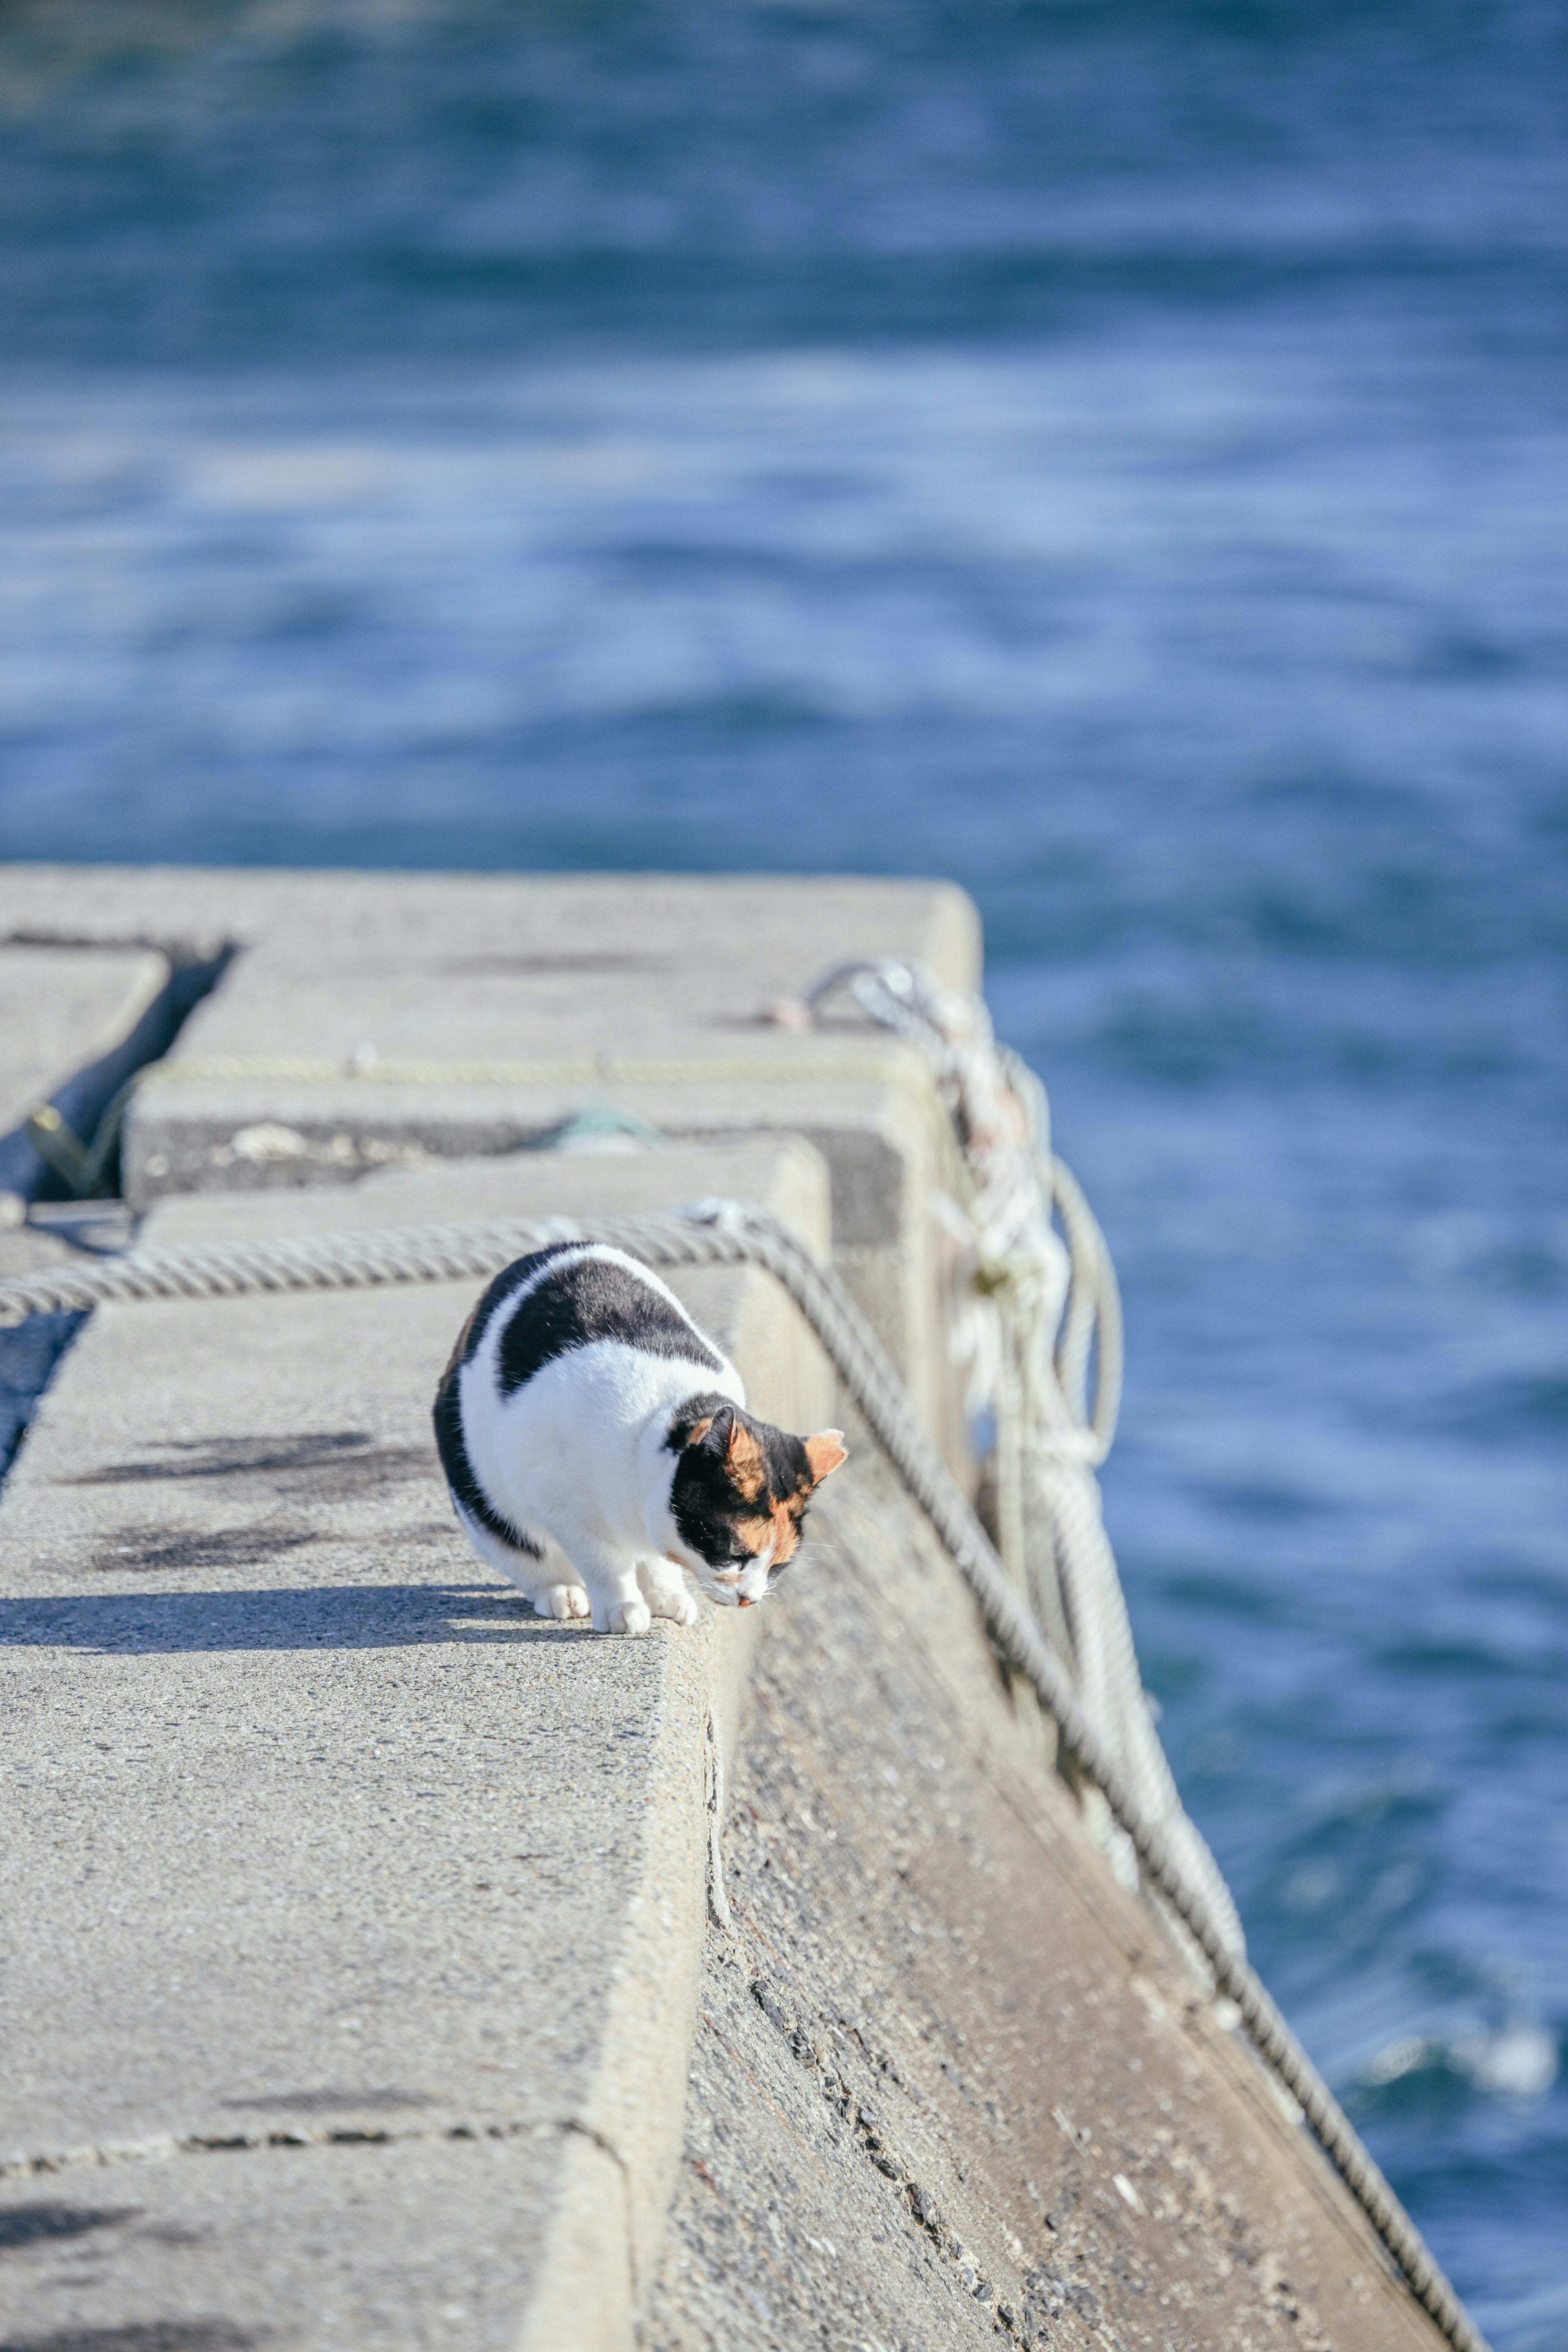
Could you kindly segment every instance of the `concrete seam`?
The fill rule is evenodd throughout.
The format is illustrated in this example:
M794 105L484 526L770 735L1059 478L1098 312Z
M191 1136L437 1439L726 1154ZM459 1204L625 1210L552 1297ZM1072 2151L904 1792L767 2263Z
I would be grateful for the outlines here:
M388 2129L377 2126L302 2128L291 2126L265 2131L216 2135L160 2135L137 2141L113 2142L40 2154L20 2154L0 2159L0 2180L133 2163L165 2161L174 2157L257 2152L273 2148L309 2148L513 2139L574 2126L593 2134L587 2126L535 2120L500 2123L464 2123L423 2129Z
M984 2306L994 2302L998 2316L1012 2330L1018 2316L1005 2299L997 2299L995 2287L946 2220L932 2192L920 2181L914 2167L887 2146L880 2124L872 2110L847 2092L834 2095L837 2078L803 2023L794 2023L763 1979L752 1980L752 1996L791 2056L805 2069L821 2078L821 2087L848 2127L854 2144L941 2254L954 2266L964 2292Z
M624 2155L608 2137L581 2117L574 2116L563 2119L562 2131L578 2134L616 2164L622 2189L623 2232L629 2305L635 2315L640 2308L640 2285L636 2235L632 2221L633 2188L631 2168Z
M590 2141L614 2161L623 2175L629 2177L629 2166L623 2153L606 2135L582 2117L573 2115L560 2119L557 2127L563 2132L578 2134Z

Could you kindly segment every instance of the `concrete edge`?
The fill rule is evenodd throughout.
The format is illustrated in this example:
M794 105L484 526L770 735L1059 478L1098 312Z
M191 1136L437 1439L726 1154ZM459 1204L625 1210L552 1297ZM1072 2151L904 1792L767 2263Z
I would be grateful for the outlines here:
M710 1832L721 1788L712 1759L722 1756L727 1782L761 1629L756 1622L708 1619L701 1640L660 1630L668 1666L650 1768L643 1874L631 1904L595 2076L578 2110L562 2119L562 2165L549 2231L520 2337L520 2352L629 2352L639 2311L654 2278L682 2144L688 2081L708 1920Z
M649 1764L643 1871L628 1913L594 2077L576 2110L562 2118L561 2180L519 2341L521 2352L630 2352L640 2309L655 2276L684 2139L686 2097L710 1912L710 1870L766 1612L708 1613L695 1633L658 1624L649 1637L665 1644L665 1676ZM725 1339L759 1412L805 1429L832 1418L832 1370L795 1309L765 1273L748 1267L738 1277Z
M41 933L69 945L147 946L200 957L227 943L246 947L262 944L279 912L292 919L301 888L352 912L367 898L396 891L416 899L455 890L495 898L522 883L589 889L627 882L718 892L739 881L807 892L817 900L869 887L890 893L932 893L933 928L921 948L925 959L940 965L950 953L957 959L946 975L952 985L978 986L984 929L973 900L963 886L942 875L921 873L805 873L782 876L765 867L702 873L592 867L564 870L463 868L442 869L156 864L132 866L98 861L0 859L0 940Z
M31 1113L52 1103L79 1117L79 1106L71 1099L94 1075L130 1044L169 985L173 969L168 954L157 947L111 943L58 950L60 953L112 956L126 967L118 1003L76 1039L64 1066L48 1067L39 1086L7 1097L0 1105L0 1141L8 1145L24 1135ZM5 939L0 944L26 950L27 942ZM45 952L52 950L52 942L44 942Z

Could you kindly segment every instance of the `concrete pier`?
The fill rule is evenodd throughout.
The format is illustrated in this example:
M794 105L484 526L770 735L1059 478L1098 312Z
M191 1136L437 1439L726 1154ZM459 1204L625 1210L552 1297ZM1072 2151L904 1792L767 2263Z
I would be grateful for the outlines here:
M670 2183L703 1916L710 1780L734 1731L754 1621L730 1614L637 1643L575 1638L485 1574L453 1525L429 1443L429 1400L473 1286L104 1309L43 1408L5 1497L4 1721L11 1832L0 1874L8 2060L0 2113L5 2210L54 2215L8 2283L30 2327L52 2315L83 2330L139 2319L218 2330L211 2340L306 2343L512 2344L522 2312L566 2294L586 2343L625 2337L632 2277L652 2264ZM158 1244L540 1210L561 1198L557 1173L537 1160L523 1167L378 1179L354 1191L163 1203L149 1223ZM818 1426L832 1399L821 1361L761 1276L706 1274L689 1283L691 1307L730 1342L762 1409ZM658 1199L716 1179L769 1202L819 1247L826 1232L826 1175L808 1146L789 1142L701 1155L661 1154ZM583 1209L653 1205L646 1161L592 1160L574 1190ZM588 2245L563 2289L552 2255Z
M643 2339L650 2352L742 2344L776 2352L823 2343L892 2347L1154 2347L1160 2351L1434 2352L1441 2338L1390 2272L1361 2214L1240 2034L1225 2024L1143 1906L1124 1893L1084 1837L1079 1813L1001 1696L993 1655L950 1566L889 1472L858 1448L858 1476L823 1499L819 1538L830 1561L809 1606L777 1614L762 1646L731 1802L724 1858L732 1934L707 1939L678 2193Z
M369 1170L535 1146L576 1114L606 1104L674 1139L702 1141L758 1133L803 1134L824 1153L832 1183L835 1263L890 1346L932 1431L957 1463L963 1433L941 1321L942 1234L929 1206L951 1163L948 1128L918 1052L858 1024L804 1034L769 1024L765 1012L840 960L866 954L911 957L955 990L979 986L981 935L972 903L953 887L839 878L433 877L16 868L0 872L0 939L20 929L120 940L169 936L193 953L237 950L221 985L199 1006L129 1109L122 1158L127 1195L139 1209L167 1194L353 1183Z
M200 2352L200 2347L527 2347L527 2352L1021 2343L1368 2347L1438 2341L1383 2261L1369 2227L1141 1906L1121 1894L1007 1696L963 1588L862 1434L816 1516L816 1538L769 1608L628 1642L542 1622L470 1556L449 1517L428 1431L429 1394L475 1285L100 1308L64 1360L0 1496L0 1709L7 1830L0 1847L0 2352ZM763 1200L844 1270L904 1367L931 1431L963 1467L934 1192L951 1166L942 1111L919 1057L866 1028L801 1036L758 1017L836 959L869 951L919 956L955 987L979 978L973 910L944 885L10 871L0 877L0 928L176 959L237 952L132 1103L123 1162L143 1240L163 1244L489 1216L663 1209L714 1192ZM707 1272L677 1286L733 1352L759 1409L802 1429L839 1417L821 1352L765 1276ZM28 1228L0 1237L5 1270L67 1243Z

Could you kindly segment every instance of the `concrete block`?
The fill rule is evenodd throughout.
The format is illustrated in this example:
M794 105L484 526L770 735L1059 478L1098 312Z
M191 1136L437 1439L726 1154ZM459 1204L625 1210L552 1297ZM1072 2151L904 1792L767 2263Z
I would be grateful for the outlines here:
M805 1034L768 1025L760 1015L836 962L864 954L912 958L958 991L981 985L981 937L973 904L952 884L847 877L427 876L15 867L0 874L0 926L19 903L83 936L166 938L184 954L225 940L240 948L219 986L188 1020L170 1057L148 1074L127 1114L123 1150L126 1194L139 1206L172 1193L352 1184L371 1170L528 1147L584 1110L609 1107L682 1140L797 1131L814 1142L830 1166L837 1263L903 1373L925 1423L961 1475L969 1467L963 1414L945 1337L945 1246L931 1211L932 1191L954 1181L952 1137L923 1060L912 1047L854 1020Z
M1011 1709L969 1597L910 1498L872 1450L862 1446L820 1505L842 1570L831 1605L781 1614L760 1652L723 1856L733 1932L708 1939L679 2189L640 2338L645 2352L693 2352L712 2345L893 2344L977 2352L1010 2340L1073 2352L1092 2347L1333 2347L1337 2352L1439 2352L1442 2337L1391 2270L1373 2230L1250 2047L1223 2021L1147 1908L1116 1885L1079 1811Z
M201 2343L376 2344L621 2347L656 2259L676 2158L705 1907L710 1811L764 1611L624 1642L545 1622L471 1558L449 1517L428 1432L429 1395L474 1286L100 1309L48 1395L0 1504L0 1668L11 1829L0 1855L5 2075L0 2093L0 2212L26 2246L5 2317L23 2337L69 2328L202 2329ZM564 1156L387 1176L346 1192L168 1202L150 1221L155 1243L489 1214L666 1207L700 1192L767 1199L820 1249L827 1243L826 1170L807 1146L788 1144L606 1160ZM765 1277L710 1270L690 1286L690 1304L735 1351L762 1410L815 1424L831 1391L819 1354Z
M57 1093L76 1072L109 1055L144 1016L170 978L164 955L146 948L84 947L0 939L0 1192L29 1195L43 1171L22 1127L28 1114ZM0 922L0 935L12 927Z

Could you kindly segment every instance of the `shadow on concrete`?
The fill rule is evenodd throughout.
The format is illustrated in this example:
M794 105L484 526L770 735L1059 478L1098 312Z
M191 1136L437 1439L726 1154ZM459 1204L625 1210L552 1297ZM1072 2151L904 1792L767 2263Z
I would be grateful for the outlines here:
M85 1313L66 1312L30 1316L20 1325L0 1328L0 1480L11 1464L33 1415L37 1401L53 1378L58 1363L88 1318Z
M0 1601L0 1646L36 1646L113 1654L377 1649L401 1646L582 1640L586 1629L537 1617L521 1593L442 1583L15 1598Z
M116 2225L140 2217L142 2209L135 2206L100 2208L72 2206L58 2202L36 2200L0 2209L0 2253L42 2242L73 2238L99 2229Z
M153 1481L260 1478L269 1492L302 1491L318 1499L347 1499L417 1479L438 1480L440 1474L434 1445L380 1444L367 1433L347 1430L266 1438L243 1437L161 1441L151 1455L112 1464L61 1482L73 1486L135 1486Z

